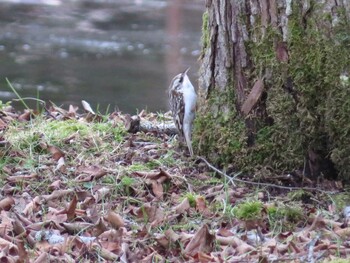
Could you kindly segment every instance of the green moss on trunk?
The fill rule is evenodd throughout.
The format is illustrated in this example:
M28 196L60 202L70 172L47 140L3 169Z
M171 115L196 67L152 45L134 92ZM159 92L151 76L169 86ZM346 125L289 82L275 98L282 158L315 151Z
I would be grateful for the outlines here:
M279 173L298 169L303 170L307 169L311 176L327 175L334 176L334 166L342 179L350 180L350 83L347 77L350 70L350 29L343 9L338 9L338 20L336 25L322 12L314 11L321 6L313 6L314 13L306 20L301 17L301 7L295 2L292 14L289 18L289 36L286 44L282 40L281 33L273 28L268 28L265 37L258 41L245 42L248 55L254 67L249 74L250 87L254 86L254 81L263 74L266 94L247 118L236 111L236 106L233 102L237 101L234 93L237 87L216 88L201 107L197 117L194 135L194 144L200 154L207 156L215 163L224 166L232 166L238 170L253 171L260 167L268 167L275 172ZM276 43L284 43L288 53L288 61L278 60L276 54ZM208 26L208 15L204 14L203 19L203 53L209 43ZM254 124L255 129L252 134L247 125L247 120ZM263 107L267 115L262 119L260 112ZM219 110L224 105L229 107L229 112ZM247 140L249 136L253 136L253 143L249 144Z

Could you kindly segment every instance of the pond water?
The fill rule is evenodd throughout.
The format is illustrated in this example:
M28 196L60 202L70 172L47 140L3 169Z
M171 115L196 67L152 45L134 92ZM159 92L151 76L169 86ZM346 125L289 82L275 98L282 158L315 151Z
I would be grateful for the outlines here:
M53 102L57 105L65 107L71 104L81 107L81 100L87 100L93 108L101 111L117 109L134 114L138 109L147 109L151 111L163 111L168 110L167 89L173 76L191 66L190 74L193 84L197 85L198 58L200 53L201 21L205 6L204 0L57 0L0 0L0 100L7 101L16 97L7 84L6 77L10 81L21 97L31 97ZM33 101L28 103L32 106L37 105Z

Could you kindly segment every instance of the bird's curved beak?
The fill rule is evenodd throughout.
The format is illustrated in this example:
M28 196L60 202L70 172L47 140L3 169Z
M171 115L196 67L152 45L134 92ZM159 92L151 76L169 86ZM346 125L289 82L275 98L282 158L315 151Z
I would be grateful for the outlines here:
M183 73L183 74L187 74L187 73L190 69L190 67L188 67Z

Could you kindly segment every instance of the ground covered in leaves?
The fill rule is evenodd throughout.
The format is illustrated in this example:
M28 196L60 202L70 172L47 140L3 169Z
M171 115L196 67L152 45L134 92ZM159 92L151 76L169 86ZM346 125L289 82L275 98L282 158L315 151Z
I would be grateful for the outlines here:
M350 257L349 197L340 186L322 191L314 189L280 188L268 184L254 185L239 182L235 179L247 180L248 175L228 175L218 172L201 158L187 156L185 149L179 149L176 137L154 130L130 133L125 129L131 118L118 112L103 116L96 114L86 105L87 113L79 113L73 106L66 110L52 105L40 113L28 110L17 114L9 105L0 105L0 174L1 178L0 213L0 262L7 262L335 262L347 262ZM169 114L146 114L142 111L137 117L150 123L172 123ZM274 184L289 186L284 180L288 177L275 178Z

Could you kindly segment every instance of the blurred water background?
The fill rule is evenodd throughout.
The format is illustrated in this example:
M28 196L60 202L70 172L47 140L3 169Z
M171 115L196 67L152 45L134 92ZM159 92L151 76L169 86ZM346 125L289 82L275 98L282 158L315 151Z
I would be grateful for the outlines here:
M199 62L202 15L205 9L204 0L0 0L0 100L4 102L16 97L6 83L7 77L21 97L38 97L43 100L53 102L59 106L67 107L71 104L81 107L81 100L87 100L94 109L98 109L104 113L108 107L110 112L117 108L124 112L132 113L145 108L150 111L164 111L168 110L167 89L173 76L191 66L190 74L193 84L197 86ZM27 102L30 106L35 107L36 102ZM13 103L16 108L22 107L19 103Z

